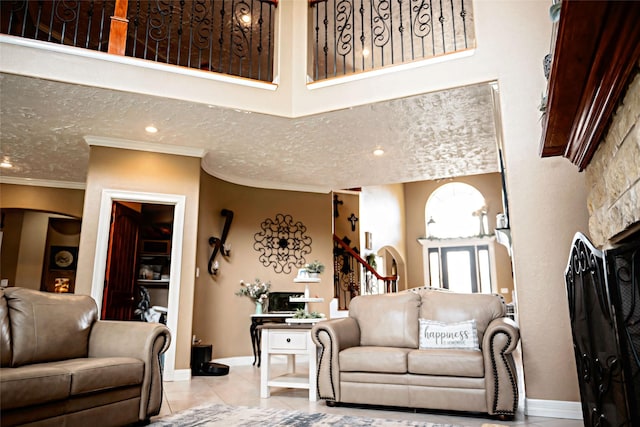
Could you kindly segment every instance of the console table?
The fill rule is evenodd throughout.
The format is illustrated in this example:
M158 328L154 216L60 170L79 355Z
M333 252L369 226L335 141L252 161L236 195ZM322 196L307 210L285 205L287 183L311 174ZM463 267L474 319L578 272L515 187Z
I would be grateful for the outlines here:
M293 317L294 313L266 313L264 314L252 314L251 319L250 334L254 359L253 364L260 367L261 361L261 339L260 332L257 328L265 323L285 323L287 319Z
M261 367L260 398L270 398L270 387L277 387L300 388L309 390L309 401L317 401L317 380L316 376L317 364L317 348L311 337L311 330L312 324L266 324L259 327L262 334L261 351L266 356L265 363ZM287 355L287 374L272 378L270 372L271 364L270 355ZM309 361L308 374L296 374L295 355L308 355Z

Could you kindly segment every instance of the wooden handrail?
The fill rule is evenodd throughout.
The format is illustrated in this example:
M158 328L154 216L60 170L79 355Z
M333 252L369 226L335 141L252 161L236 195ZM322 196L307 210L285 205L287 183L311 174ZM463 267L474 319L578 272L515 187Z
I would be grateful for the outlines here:
M333 240L341 247L353 257L368 271L374 275L377 279L385 281L392 281L397 280L397 276L388 276L386 277L379 275L377 271L355 251L350 247L340 238L337 235L333 234Z

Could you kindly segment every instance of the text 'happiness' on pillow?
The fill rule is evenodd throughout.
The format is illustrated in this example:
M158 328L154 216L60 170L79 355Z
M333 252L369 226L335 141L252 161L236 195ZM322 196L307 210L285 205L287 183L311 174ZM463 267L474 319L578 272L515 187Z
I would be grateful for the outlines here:
M419 323L420 327L419 344L419 349L446 349L450 348L461 349L470 349L479 350L479 346L475 320L471 320L454 323L446 323L420 318Z

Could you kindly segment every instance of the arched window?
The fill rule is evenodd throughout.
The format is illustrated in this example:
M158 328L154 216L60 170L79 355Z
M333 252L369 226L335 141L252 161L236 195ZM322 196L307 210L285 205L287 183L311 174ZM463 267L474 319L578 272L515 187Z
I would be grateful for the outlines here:
M444 185L435 190L429 198L425 207L425 217L427 221L427 237L434 238L459 238L485 235L487 231L486 204L483 195L476 189L470 185L458 182L452 182Z
M492 245L487 239L487 208L485 198L475 187L464 183L454 182L442 186L432 193L425 206L425 217L427 228L427 239L421 240L425 248L426 263L425 267L430 286L447 288L455 292L492 292Z

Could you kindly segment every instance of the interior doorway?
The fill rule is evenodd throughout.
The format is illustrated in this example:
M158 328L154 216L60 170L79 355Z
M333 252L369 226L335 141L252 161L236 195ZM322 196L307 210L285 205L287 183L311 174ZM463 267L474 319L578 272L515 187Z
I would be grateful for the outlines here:
M186 200L184 195L138 192L105 189L102 193L98 223L96 243L96 253L94 261L91 296L95 299L99 307L103 307L107 262L111 229L112 208L115 202L134 203L171 206L173 209L171 242L169 250L170 255L169 266L171 274L168 278L167 294L167 307L166 324L173 336L170 346L165 354L164 373L164 379L170 381L174 380L175 370L176 338L178 327L178 312L180 292L182 256L182 245L184 229L184 219Z
M103 293L102 318L110 320L130 320L159 321L166 323L171 266L171 241L173 225L174 205L114 201L112 205L111 224L105 272L105 285Z

